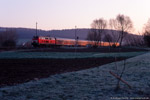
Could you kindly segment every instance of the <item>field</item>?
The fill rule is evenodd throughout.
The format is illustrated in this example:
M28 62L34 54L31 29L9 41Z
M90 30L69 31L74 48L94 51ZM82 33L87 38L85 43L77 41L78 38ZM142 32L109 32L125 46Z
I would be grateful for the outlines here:
M137 56L137 55L145 53L145 51L139 52L127 52L111 53L102 53L88 52L90 53L85 52L79 53L80 52L75 53L71 52L21 52L9 51L7 52L1 52L0 55L0 59L22 59L26 58L39 59L39 58L44 59L44 58L47 59L52 59L50 58L57 59L66 59L81 58L95 58L110 57L130 57Z
M31 51L24 52L26 51L16 51L0 52L0 60L1 70L0 80L4 80L0 84L1 85L0 92L0 99L5 100L48 100L92 100L109 100L114 98L112 97L124 97L128 98L135 97L143 98L145 97L150 98L150 92L148 88L150 88L149 68L150 62L149 64L150 54L145 51L136 52L108 52L110 53L98 52L51 52ZM128 88L125 84L121 83L121 89L116 92L114 90L117 82L116 78L112 76L109 72L110 71L117 73L117 72L121 73L120 69L121 70L123 66L123 59L126 59L126 68L122 78L129 83L132 87L132 89L128 89ZM118 71L116 72L115 68L116 64L118 67ZM118 62L116 63L112 63L115 61L115 56ZM7 85L15 85L13 86L5 86ZM21 82L23 84L17 84Z

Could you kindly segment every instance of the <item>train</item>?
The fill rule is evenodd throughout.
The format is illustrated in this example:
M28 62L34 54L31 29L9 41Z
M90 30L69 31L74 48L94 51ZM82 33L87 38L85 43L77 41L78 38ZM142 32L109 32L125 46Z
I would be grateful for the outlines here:
M95 42L87 40L72 39L60 38L53 37L47 36L34 36L32 39L32 43L33 47L54 47L67 46L72 47L76 46L85 47L93 47L95 46ZM96 44L96 46L111 46L116 45L114 46L119 46L119 43L109 42L98 42L100 43Z

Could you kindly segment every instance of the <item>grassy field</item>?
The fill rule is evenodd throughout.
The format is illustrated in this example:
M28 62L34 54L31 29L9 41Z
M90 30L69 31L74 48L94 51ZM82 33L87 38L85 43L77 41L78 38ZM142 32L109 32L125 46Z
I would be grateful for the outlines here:
M44 79L39 80L37 79L33 81L15 86L10 86L2 88L0 88L0 100L113 100L111 99L117 97L121 99L125 98L129 99L134 98L139 98L141 99L146 98L146 99L150 98L150 77L149 79L150 74L149 70L150 62L150 53L147 53L142 55L128 59L126 61L126 68L122 78L129 83L132 87L132 89L129 89L126 85L122 83L120 84L121 88L118 92L114 91L117 82L116 78L109 74L109 70L115 73L121 73L121 69L122 69L124 64L123 61L117 62L118 67L118 71L115 70L115 63L108 64L104 65L98 67L80 71L54 75ZM92 55L90 56L96 56L100 57L100 55L96 53L96 54L91 53ZM128 53L129 56L135 53ZM88 56L83 56L86 57Z
M84 53L83 52L81 53L64 52L20 52L12 51L9 51L5 52L0 52L0 59L9 59L9 58L13 59L28 58L60 58L64 59L68 58L66 59L73 58L86 58L101 57L131 57L135 56L146 53L144 52L127 52L111 53L100 53L92 52L86 53L88 52Z

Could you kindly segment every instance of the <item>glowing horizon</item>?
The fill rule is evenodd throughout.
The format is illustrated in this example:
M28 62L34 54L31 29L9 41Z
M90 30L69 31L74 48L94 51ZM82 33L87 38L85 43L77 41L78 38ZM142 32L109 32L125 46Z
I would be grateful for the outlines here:
M107 22L110 18L114 18L119 14L123 14L130 17L133 22L136 34L139 30L141 32L144 25L148 20L150 18L150 14L148 10L149 8L150 10L150 5L149 7L150 1L148 0L123 0L125 1L119 0L68 0L18 0L2 0L4 1L0 1L0 9L1 15L0 22L0 27L16 27L31 28L35 28L35 25L37 21L38 23L38 29L48 30L65 29L71 29L75 28L76 25L78 29L79 28L90 28L91 23L94 19L103 18L107 20Z

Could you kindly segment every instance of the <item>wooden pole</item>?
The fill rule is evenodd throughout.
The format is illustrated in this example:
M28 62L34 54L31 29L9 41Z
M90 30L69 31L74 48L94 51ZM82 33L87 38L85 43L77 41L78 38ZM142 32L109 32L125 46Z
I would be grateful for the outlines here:
M110 71L109 72L109 73L124 83L131 89L131 86L125 81L118 76L114 73Z

